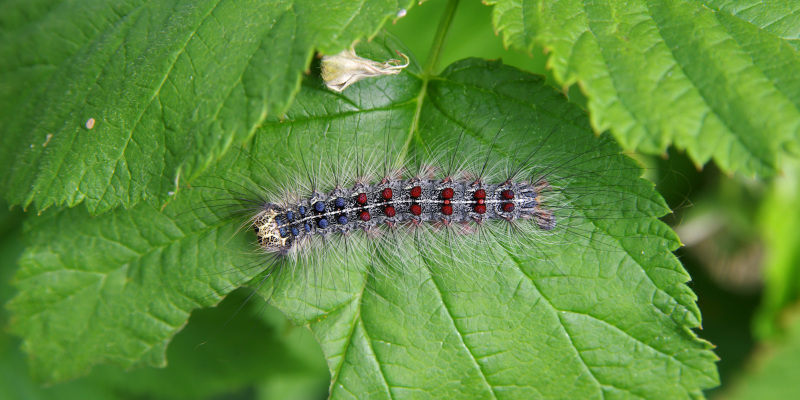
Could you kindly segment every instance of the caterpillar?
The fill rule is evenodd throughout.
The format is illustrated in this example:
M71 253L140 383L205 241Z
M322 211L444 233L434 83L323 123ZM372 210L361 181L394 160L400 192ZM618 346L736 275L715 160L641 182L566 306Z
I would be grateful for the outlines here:
M567 244L568 238L587 239L600 246L610 238L597 235L589 219L620 218L620 204L631 196L631 173L638 178L639 167L606 138L592 138L592 133L575 129L569 116L540 127L521 126L506 119L485 121L470 128L454 128L449 135L415 145L402 136L371 135L367 132L326 131L310 142L325 143L311 152L307 143L286 141L280 148L266 138L256 138L250 150L245 150L240 156L263 182L238 182L231 191L233 198L216 205L230 211L257 248L255 259L247 266L264 270L251 285L257 288L270 286L266 298L275 299L275 290L300 290L289 298L303 304L301 324L326 315L322 292L327 289L349 293L363 285L365 275L392 280L394 274L406 274L422 266L460 271L459 276L485 277L506 257L547 263L552 250ZM262 163L263 154L271 154L272 163ZM326 279L339 282L327 285L323 283Z
M418 97L420 83L414 62L403 73L355 85L345 95L328 92L319 78L305 80L297 102L282 119L264 121L244 149L216 166L208 175L218 179L194 184L223 188L205 201L220 218L230 220L241 231L236 242L248 257L237 266L239 283L247 282L298 325L306 325L341 307L344 302L383 283L411 288L419 283L416 277L432 275L454 289L470 279L487 282L523 272L529 276L571 276L582 267L616 259L607 270L611 274L621 263L635 265L647 239L667 250L676 242L654 218L669 211L663 200L641 176L641 166L622 151L609 135L595 136L585 112L543 82L543 78L484 61L467 60L428 84L424 101ZM394 50L381 49L378 53L364 53L378 60ZM488 68L504 71L499 77L482 73ZM403 48L394 43L381 44L388 49Z
M447 226L454 224L482 223L501 219L512 223L520 219L532 219L542 231L550 231L556 226L555 214L543 206L543 197L552 189L544 175L532 181L514 181L515 176L509 176L501 183L486 183L480 175L474 180L463 180L449 174L439 178L435 177L436 166L425 166L426 174L404 179L386 177L375 183L360 181L349 187L338 187L328 193L314 192L311 197L301 200L299 204L287 206L268 202L264 203L263 208L254 218L253 226L261 249L268 253L277 253L281 255L297 252L304 242L335 234L347 236L356 231L370 232L385 226L392 228L399 224L415 226L425 223L437 223Z

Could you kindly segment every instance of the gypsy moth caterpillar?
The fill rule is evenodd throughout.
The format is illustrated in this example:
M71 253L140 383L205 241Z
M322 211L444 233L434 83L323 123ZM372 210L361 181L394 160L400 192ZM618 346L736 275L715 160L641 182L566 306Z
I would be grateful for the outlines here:
M396 277L425 270L443 272L451 279L486 279L498 272L494 269L504 263L537 264L536 270L551 270L551 274L569 276L569 269L551 259L564 248L591 242L587 248L614 253L612 228L600 235L597 227L624 217L624 202L633 199L640 169L607 138L596 138L589 132L573 127L568 117L553 118L545 128L524 126L508 119L469 121L469 127L451 127L451 133L427 139L424 131L409 142L404 135L373 135L360 130L354 132L330 131L289 138L279 147L267 138L256 137L251 147L237 156L261 181L240 180L232 183L233 202L223 200L216 207L237 216L240 229L255 231L248 239L258 248L256 258L247 268L263 269L252 284L280 306L282 302L296 303L301 325L323 317L333 305L364 289L372 278L400 282Z

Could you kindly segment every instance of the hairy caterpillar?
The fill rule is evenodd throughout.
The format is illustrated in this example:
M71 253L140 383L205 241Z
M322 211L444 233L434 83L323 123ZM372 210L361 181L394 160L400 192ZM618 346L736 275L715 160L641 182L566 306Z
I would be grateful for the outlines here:
M569 244L566 237L588 240L603 249L610 238L596 234L593 219L619 218L620 204L631 197L631 173L638 177L639 167L606 138L594 138L590 132L575 130L569 116L549 123L548 128L521 126L507 119L483 121L468 128L457 128L435 140L416 145L403 136L371 135L367 132L326 131L310 141L326 142L315 155L305 150L305 143L288 141L281 151L257 136L252 148L239 156L250 168L261 172L265 182L235 183L233 202L223 200L215 206L231 212L241 226L256 233L248 238L258 247L256 258L248 267L265 269L253 283L258 289L270 282L266 296L279 304L288 298L275 295L275 290L297 291L288 300L302 304L300 324L325 316L324 291L342 292L335 302L364 287L366 278L388 279L424 268L442 268L458 272L456 279L491 276L494 267L510 257L523 263L529 260L550 264L566 275L564 268L550 261L552 251ZM261 163L263 153L273 153L278 163ZM286 162L283 155L294 149L297 155Z
M654 217L669 211L650 183L641 179L641 167L607 137L595 137L584 111L569 102L537 77L502 67L503 78L484 75L485 68L499 68L484 61L472 60L453 67L427 86L427 98L420 104L416 93L419 88L414 63L402 74L382 78L369 85L354 85L346 96L322 90L322 81L307 80L295 106L282 120L266 121L246 148L209 175L225 177L207 185L227 189L228 196L216 194L208 202L214 211L230 216L247 235L253 257L240 268L243 277L300 325L318 320L378 282L414 286L421 274L444 278L443 284L455 288L467 276L487 281L499 271L498 280L506 279L508 265L531 276L568 276L595 263L639 263L630 256L643 243L631 244L643 236L666 244L663 225L654 224ZM475 195L480 188L487 194L480 205ZM392 189L392 199L383 198L383 189ZM393 88L383 88L382 81L392 79ZM416 186L422 193L420 197L410 196ZM444 189L453 189L453 196L444 196ZM512 199L503 199L505 190L510 190ZM323 212L313 209L318 202Z
M403 168L373 183L368 177L357 178L352 186L338 186L327 193L313 189L311 195L297 202L286 200L281 203L263 202L262 209L252 220L260 248L266 252L295 257L309 241L337 234L348 236L362 232L369 235L382 228L395 229L401 224L414 229L425 223L449 227L455 224L481 224L495 220L503 220L513 225L518 220L532 219L541 231L551 231L557 224L552 210L547 209L545 197L552 190L545 173L532 180L527 177L517 180L523 168L514 170L500 183L486 183L486 169L493 169L485 164L481 173L458 171L437 176L438 167L424 164L419 172L404 179L402 173ZM462 230L466 233L472 229L465 226Z

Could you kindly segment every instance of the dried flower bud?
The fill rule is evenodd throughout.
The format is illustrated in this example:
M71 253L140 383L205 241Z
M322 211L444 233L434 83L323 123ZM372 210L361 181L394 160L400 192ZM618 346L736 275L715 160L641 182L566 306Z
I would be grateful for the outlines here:
M401 61L393 59L382 63L377 62L357 56L354 49L345 50L334 56L324 56L321 63L322 77L327 87L333 91L340 92L352 84L362 79L372 77L397 74L409 65L409 57L398 51L396 53L404 59L405 64L401 64Z

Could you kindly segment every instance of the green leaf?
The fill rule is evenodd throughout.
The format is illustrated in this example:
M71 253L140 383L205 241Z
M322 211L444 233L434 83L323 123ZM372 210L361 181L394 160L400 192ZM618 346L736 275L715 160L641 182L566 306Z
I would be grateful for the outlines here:
M220 265L232 265L224 254L214 254L216 240L225 241L213 235L201 238L184 233L174 220L148 205L144 204L128 212L119 212L93 218L81 207L32 219L26 231L30 245L20 261L20 269L16 277L16 285L20 293L7 306L19 316L12 323L16 331L27 337L22 349L36 356L30 361L36 379L64 380L85 373L91 365L100 362L111 362L126 368L141 365L165 366L164 352L169 339L185 324L192 309L211 305L220 299L219 291L225 291L234 283L229 276L202 275L207 270L196 267L211 260Z
M293 321L308 325L322 346L332 375L332 398L463 397L467 398L598 397L688 398L702 396L701 390L719 383L710 346L691 331L701 323L694 295L684 283L690 278L670 251L680 245L674 233L656 218L669 211L636 164L607 139L593 136L585 113L537 77L492 61L466 60L449 67L442 76L426 77L415 64L399 75L358 82L341 94L325 91L315 74L307 78L285 118L265 121L245 150L231 153L206 173L197 187L183 189L162 212L146 204L94 218L77 208L35 218L28 228L30 240L16 284L21 293L9 304L16 317L12 329L23 337L36 376L50 380L72 378L97 363L110 362L121 366L163 365L165 345L185 321L191 309L212 304L239 282L249 280ZM294 185L304 169L317 170L319 160L353 162L352 157L388 154L412 155L443 143L503 158L541 148L551 156L540 161L572 166L560 171L588 189L565 200L580 218L539 242L510 253L503 243L482 243L488 260L458 257L459 268L444 263L448 254L416 253L419 244L406 240L403 252L391 247L375 253L356 246L343 253L343 247L332 247L326 260L310 259L293 270L264 270L266 261L252 252L252 237L233 233L244 221L224 222L231 201L255 186L271 192ZM357 47L360 55L384 60L403 46L387 37ZM500 128L509 136L492 141Z
M19 349L19 340L10 336L6 330L7 316L5 308L0 306L0 398L7 399L47 399L51 400L62 399L71 399L102 400L114 398L111 394L102 389L92 387L82 382L74 382L59 386L57 391L47 391L42 389L30 379L25 363L25 356ZM0 199L0 305L4 305L14 294L10 281L16 270L16 262L25 247L22 238L22 213L18 211L9 211L7 205Z
M144 200L161 207L180 180L189 182L231 148L245 141L268 114L281 115L289 105L315 49L334 54L358 39L373 35L386 20L412 1L329 2L314 0L281 1L247 0L180 0L113 2L102 0L78 1L6 1L0 4L0 182L10 204L35 205L40 211L54 205L74 206L84 201L91 214L99 214L121 205L128 208ZM90 117L96 122L91 130L85 127Z
M125 393L127 398L170 399L199 399L231 393L259 390L264 383L284 379L301 381L305 383L302 388L306 391L315 393L318 399L324 394L329 377L322 353L313 338L305 328L292 326L278 310L266 307L260 299L249 301L242 307L247 295L243 290L233 293L215 308L198 310L193 313L186 328L177 335L170 345L167 354L170 364L164 369L146 368L125 372L116 368L97 369L88 378L95 382L112 388L118 393Z
M25 318L13 322L15 327L32 336L22 347L29 352L44 351L49 354L30 359L34 379L60 381L84 375L94 363L107 362L126 368L148 365L167 367L164 350L179 328L183 328L192 309L209 305L220 299L216 291L227 293L233 289L232 276L241 276L227 259L228 250L216 255L203 249L223 247L231 234L201 230L185 236L161 214L143 205L130 211L110 214L94 219L78 208L53 217L37 217L35 222L50 225L41 230L34 224L27 228L37 230L30 240L56 240L56 245L33 246L35 261L28 250L21 260L21 270L16 277L21 292L8 306L13 311L26 313ZM95 371L92 381L114 382L115 390L161 398L199 398L267 376L280 374L319 378L319 371L297 372L316 355L297 357L298 336L283 340L274 332L254 325L253 319L230 318L244 300L243 296L234 296L224 308L199 312L170 351L171 363L166 370L140 370L127 374L115 369ZM219 265L193 269L192 262L214 260ZM242 340L250 331L259 344L244 347ZM241 313L263 312L263 305L249 304ZM236 357L236 367L220 361ZM212 341L200 351L196 347L205 341ZM138 220L133 222L115 217L120 215ZM264 359L273 360L275 364L263 363ZM308 345L309 334L305 334L304 343ZM210 272L209 268L219 268L218 273Z
M552 2L510 0L492 0L484 2L494 6L493 19L496 30L502 32L505 45L529 51L537 44L547 49L550 55L548 64L560 84L567 86L578 83L587 97L593 127L598 132L610 129L623 147L660 155L671 144L686 151L699 166L712 159L726 172L741 171L747 174L773 175L777 170L780 153L785 146L796 150L800 123L800 10L797 2L785 0L758 1L746 0L720 1L715 0L609 1L601 2L567 0Z
M321 351L310 334L303 328L288 326L289 322L274 308L265 309L264 302L250 301L243 307L244 294L240 291L227 297L218 307L195 311L186 328L177 335L168 350L169 366L163 369L145 368L126 372L118 368L104 367L81 379L42 388L28 376L28 370L24 356L18 348L19 342L0 332L0 399L132 399L137 398L160 399L198 399L228 393L245 393L249 391L273 390L279 382L282 390L313 394L317 399L325 392L329 378ZM9 261L6 265L14 265L14 260L22 250L21 239L4 241L0 251L0 260ZM9 286L4 280L0 285L0 294ZM5 256L10 250L13 256L10 260ZM258 339L247 346L247 340Z

